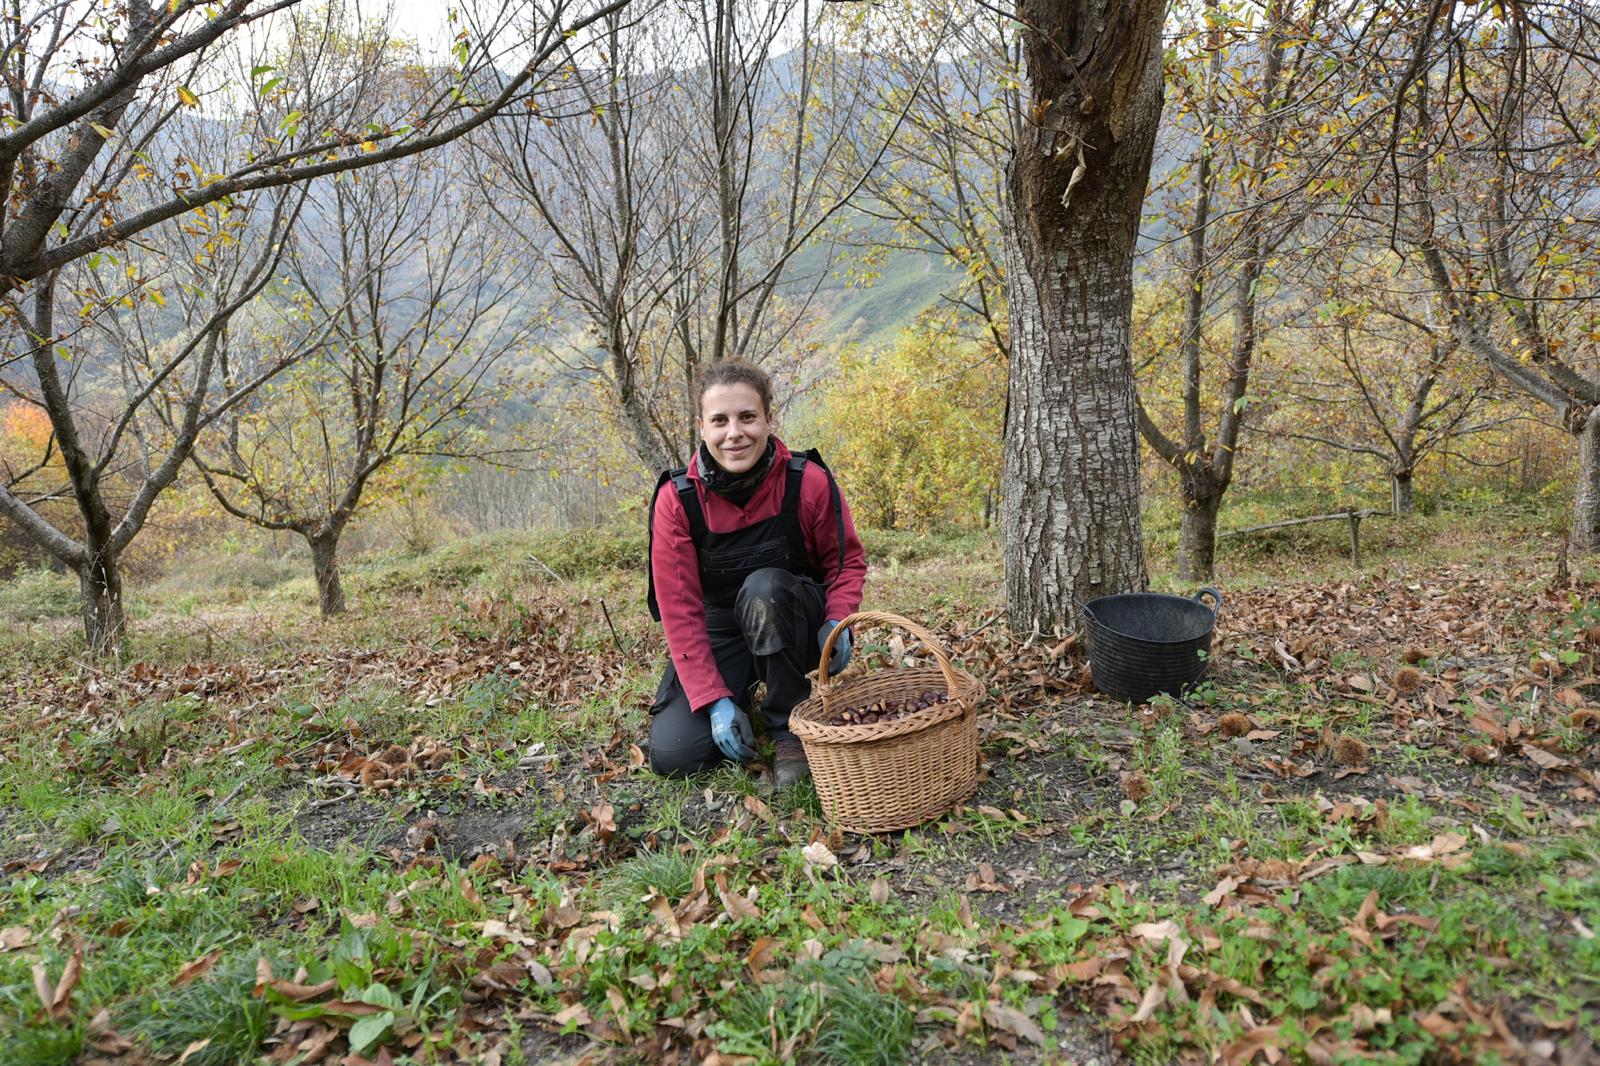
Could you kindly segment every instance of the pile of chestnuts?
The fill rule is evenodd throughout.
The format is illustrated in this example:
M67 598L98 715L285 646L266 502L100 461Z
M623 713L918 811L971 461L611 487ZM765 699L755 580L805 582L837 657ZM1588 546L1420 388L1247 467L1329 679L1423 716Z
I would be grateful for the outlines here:
M948 699L944 691L935 689L914 694L877 700L860 707L846 709L836 713L828 720L827 724L836 725L874 724L902 719L943 703Z

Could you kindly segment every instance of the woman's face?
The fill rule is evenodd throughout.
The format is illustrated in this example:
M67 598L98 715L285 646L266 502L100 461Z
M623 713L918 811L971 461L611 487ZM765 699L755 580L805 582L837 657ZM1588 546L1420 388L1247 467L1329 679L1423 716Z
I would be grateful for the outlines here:
M712 456L721 467L733 474L746 472L754 466L764 453L773 428L771 419L764 407L759 392L747 383L712 385L702 396L698 429Z

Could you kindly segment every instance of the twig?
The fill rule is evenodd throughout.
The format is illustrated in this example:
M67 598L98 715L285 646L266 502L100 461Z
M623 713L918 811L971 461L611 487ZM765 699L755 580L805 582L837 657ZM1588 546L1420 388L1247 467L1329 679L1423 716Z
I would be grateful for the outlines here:
M536 556L530 553L526 557L538 566L551 576L552 579L561 584L566 584L561 576Z
M599 601L604 617L615 643L620 653L627 654L628 649L622 643L615 627L613 623L605 600L602 597Z

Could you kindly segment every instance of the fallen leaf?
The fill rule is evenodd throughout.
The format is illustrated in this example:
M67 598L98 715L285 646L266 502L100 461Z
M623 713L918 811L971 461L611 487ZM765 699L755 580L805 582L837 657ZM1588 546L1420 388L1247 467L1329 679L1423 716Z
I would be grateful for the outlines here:
M1140 923L1133 926L1129 932L1134 936L1159 942L1182 936L1183 929L1177 923L1169 918L1158 923Z
M25 927L15 926L0 929L0 953L21 949L28 946L31 942L31 932Z
M1265 1052L1271 1057L1273 1053L1279 1051L1277 1044L1279 1033L1278 1026L1264 1026L1252 1030L1240 1038L1222 1049L1221 1058L1225 1066L1242 1066L1252 1060L1258 1053Z
M172 982L172 987L181 987L203 976L211 970L222 954L222 949L218 948L183 965Z
M1128 1020L1131 1024L1141 1023L1149 1019L1165 999L1165 990L1158 982L1154 982L1145 990L1137 1010Z
M869 895L872 901L880 906L886 904L890 897L890 887L888 881L881 876L872 881L869 891Z
M649 902L652 913L670 938L676 940L682 939L682 929L669 901L665 897L656 896Z
M1521 751L1531 760L1543 769L1549 771L1559 771L1573 767L1571 761L1533 745L1524 744Z
M32 969L35 989L49 1018L57 1022L64 1021L70 1011L70 997L81 975L84 955L83 947L80 943L74 950L65 965L60 978L52 986L43 963L35 964Z
M611 804L602 802L589 810L586 815L597 835L603 842L608 840L617 832L617 827L614 817L615 812Z
M1203 903L1215 907L1225 898L1230 895L1242 883L1240 879L1230 876L1225 878L1215 886L1213 890L1203 897Z
M816 841L802 848L802 854L808 866L824 869L838 866L838 860L835 854L821 841Z
M209 1046L212 1042L212 1038L205 1038L190 1043L185 1049L177 1061L176 1066L180 1066L192 1057Z
M575 1023L579 1026L587 1025L591 1020L589 1013L583 1003L579 1002L570 1005L555 1014L551 1020L558 1026L566 1026L569 1022Z
M760 912L756 905L743 896L728 889L725 872L718 871L715 876L715 883L726 913L735 920L748 919L755 920L760 918Z
M1046 1038L1041 1028L1030 1018L1017 1008L995 1001L990 1001L985 1007L983 1012L984 1020L992 1027L1011 1033L1036 1045L1042 1045Z

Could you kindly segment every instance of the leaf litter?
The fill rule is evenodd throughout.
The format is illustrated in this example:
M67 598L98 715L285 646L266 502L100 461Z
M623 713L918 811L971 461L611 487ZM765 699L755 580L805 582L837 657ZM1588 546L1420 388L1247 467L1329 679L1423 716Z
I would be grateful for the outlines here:
M1328 998L1287 1031L1271 1011L1272 965L1248 981L1221 972L1214 959L1227 936L1269 942L1300 893L1348 868L1467 870L1483 840L1445 829L1412 844L1381 840L1397 802L1416 797L1471 812L1507 795L1555 830L1593 831L1596 757L1591 715L1600 686L1587 634L1560 629L1573 610L1572 593L1446 566L1422 576L1235 593L1218 638L1217 690L1234 694L1238 709L1220 713L1202 701L1129 711L1096 696L1073 642L1014 644L987 617L947 623L940 634L987 686L984 783L977 800L926 833L948 852L931 863L894 846L888 857L752 794L725 801L708 793L687 891L676 898L651 890L630 949L668 957L700 928L715 928L754 983L781 986L796 967L853 943L880 992L908 1004L933 1043L957 1052L977 1039L1020 1053L1052 1046L1061 1014L1101 1020L1121 1047L1157 1034L1195 1061L1277 1061L1294 1049L1316 1061L1370 1054L1401 1017L1455 1056L1551 1057L1588 1039L1567 1019L1531 1014L1461 983L1435 1002L1377 1006ZM370 1061L351 1050L358 1043L384 1057L424 1046L434 1058L484 1062L508 1053L511 1026L548 1028L655 1061L716 1061L723 992L640 968L594 995L584 994L625 928L619 914L596 904L593 888L628 857L690 847L681 835L626 832L625 808L652 799L640 739L617 727L608 740L565 746L501 779L461 773L483 755L478 737L370 736L360 722L332 717L340 693L380 682L423 706L476 680L513 673L520 699L571 707L597 689L622 689L632 666L602 646L581 647L569 625L548 645L507 634L409 650L404 657L337 651L307 657L319 691L300 720L308 741L281 756L315 795L463 794L516 811L535 793L567 812L548 837L498 842L456 886L464 898L496 916L453 927L407 928L463 986L457 1042L445 1046L405 1024L355 1027L388 1012L301 968L284 977L262 958L254 991L278 1016L267 1048L273 1061ZM1324 825L1355 836L1358 846L1289 857L1252 855L1246 840L1227 863L1177 873L1187 906L1170 915L1120 919L1166 870L1079 849L1077 830L1187 823L1188 804L1160 802L1167 784L1147 754L1160 729L1178 731L1187 772L1254 782L1263 803L1308 803ZM296 676L278 665L241 663L100 671L47 683L45 727L117 736L131 702L179 694L229 712L227 732L192 753L202 762L268 738L250 731L272 723ZM863 886L862 902L916 911L951 889L964 890L954 928L924 918L903 946L849 935L849 920L804 907L799 942L774 934L783 918L760 899L788 861L815 885ZM1378 963L1373 955L1437 931L1434 918L1384 905L1374 889L1328 934L1298 949L1313 973ZM441 820L419 818L395 837L388 860L436 882ZM70 1014L85 958L81 944L58 972L32 963L38 1009L54 1018ZM1555 658L1529 652L1498 618L1532 619L1523 632L1551 633ZM985 995L966 999L931 979L937 963L983 983ZM1404 744L1446 760L1421 778L1390 756ZM1363 758L1340 757L1338 721L1361 721ZM211 951L182 966L173 983L204 981L219 956ZM0 933L0 952L28 952L38 933L13 926ZM159 773L182 747L183 728L135 774ZM1028 946L1042 936L1072 943L1071 958L1053 961ZM542 900L526 879L534 872L563 886L558 900ZM1044 853L1068 866L1045 885L1031 871ZM396 895L380 920L404 925L413 907ZM1207 1010L1228 1022L1210 1033L1192 1026ZM741 839L763 842L755 855L720 851ZM314 917L321 903L307 898L292 909ZM336 820L353 805L339 798L326 811ZM373 979L400 981L404 961ZM1043 917L1033 904L1065 899ZM1315 728L1289 710L1315 711Z

